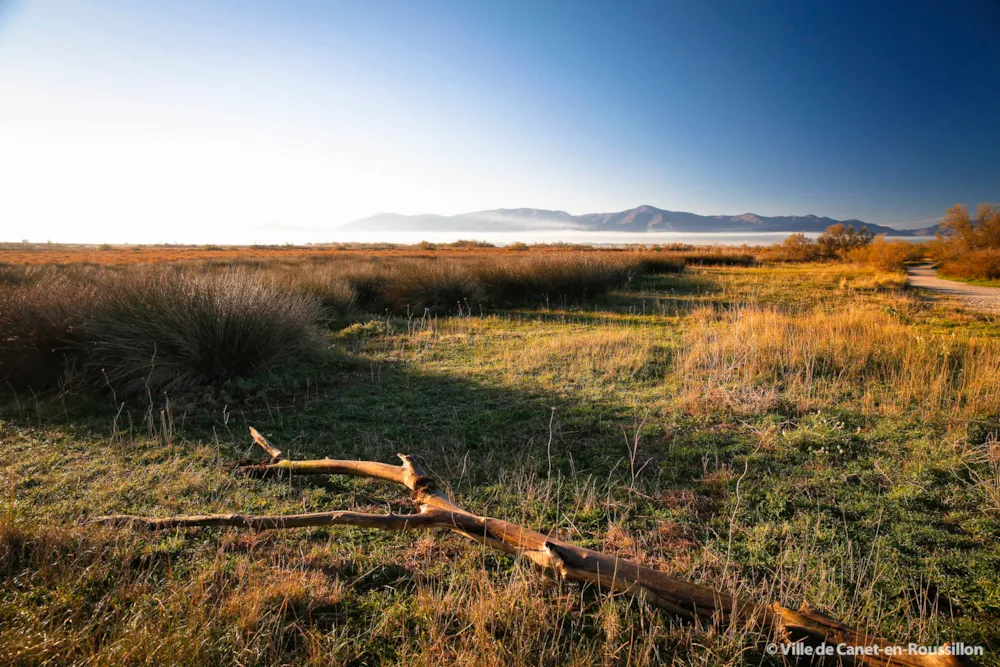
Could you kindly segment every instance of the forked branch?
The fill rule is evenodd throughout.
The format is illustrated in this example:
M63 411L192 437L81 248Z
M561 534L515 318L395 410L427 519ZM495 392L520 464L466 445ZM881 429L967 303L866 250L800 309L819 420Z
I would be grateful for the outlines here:
M759 632L763 638L789 643L867 648L872 655L839 656L833 661L845 664L935 667L970 664L963 659L945 651L930 655L898 651L897 644L837 622L804 605L796 612L779 604L761 605L739 601L734 595L706 586L684 581L624 559L595 551L499 519L477 516L457 506L411 456L400 454L401 466L366 461L320 460L292 461L281 458L281 451L252 428L251 435L271 457L271 463L238 466L235 472L261 477L283 474L333 475L338 474L377 479L399 484L410 490L419 513L379 515L344 511L278 516L247 516L232 514L156 518L126 515L103 516L94 520L100 524L142 526L153 530L200 526L229 526L257 530L340 525L389 530L448 529L481 544L524 558L543 571L559 578L598 585L602 590L629 593L680 617L724 627L735 623Z

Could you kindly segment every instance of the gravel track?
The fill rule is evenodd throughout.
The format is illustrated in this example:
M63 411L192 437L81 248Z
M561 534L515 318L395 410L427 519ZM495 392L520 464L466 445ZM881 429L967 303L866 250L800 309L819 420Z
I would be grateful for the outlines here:
M936 271L931 264L907 268L909 284L913 287L929 290L938 294L958 300L962 305L970 309L993 313L1000 314L1000 288L970 285L965 283L943 279L936 277Z

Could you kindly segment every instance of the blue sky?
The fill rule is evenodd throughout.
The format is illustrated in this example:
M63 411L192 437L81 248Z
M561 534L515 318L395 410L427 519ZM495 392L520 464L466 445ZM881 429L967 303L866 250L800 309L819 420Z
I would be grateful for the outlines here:
M956 202L1000 201L1000 5L991 0L858 2L744 1L627 3L541 2L149 2L13 0L0 15L0 222L3 240L197 240L213 229L221 239L265 225L323 229L380 211L453 213L498 207L555 208L577 213L620 210L643 204L702 213L817 214L889 224L927 222Z

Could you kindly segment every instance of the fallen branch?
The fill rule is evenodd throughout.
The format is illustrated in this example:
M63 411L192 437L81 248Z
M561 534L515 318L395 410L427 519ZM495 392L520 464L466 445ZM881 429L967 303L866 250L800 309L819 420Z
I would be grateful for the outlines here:
M252 439L267 452L270 457L272 462L278 461L282 455L282 451L273 446L269 441L254 428L250 426L249 431Z
M256 530L341 525L387 530L448 529L477 542L523 558L544 571L559 578L596 585L605 590L628 593L680 617L722 627L737 624L787 644L869 647L873 655L835 656L833 661L842 664L936 667L971 664L945 651L929 655L911 654L897 644L843 624L814 611L805 603L797 612L779 604L763 605L742 602L732 595L706 586L684 581L627 560L595 551L498 519L476 516L457 506L411 456L400 454L401 466L365 461L320 460L292 461L280 458L282 452L252 428L251 435L272 458L271 463L238 466L235 472L260 477L287 474L339 474L384 480L409 488L419 513L382 515L343 511L280 516L246 516L235 514L182 516L159 518L124 515L97 517L94 522L118 526L139 526L154 530L202 526L228 526Z

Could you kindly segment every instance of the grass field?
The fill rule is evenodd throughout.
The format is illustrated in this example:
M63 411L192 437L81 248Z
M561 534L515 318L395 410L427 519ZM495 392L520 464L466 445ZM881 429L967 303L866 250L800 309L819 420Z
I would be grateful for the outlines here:
M246 434L252 424L293 457L393 461L396 451L419 455L468 510L554 533L575 543L617 554L685 579L796 607L804 600L838 620L900 640L930 645L956 641L986 646L985 665L1000 661L1000 321L925 301L905 288L905 275L835 263L761 266L689 266L683 273L641 274L601 295L426 314L349 311L319 325L320 349L245 377L128 398L97 390L7 391L0 423L0 663L39 664L649 664L738 665L777 664L747 632L684 624L629 597L546 579L515 560L450 535L316 528L255 533L206 529L149 533L87 525L86 518L104 514L284 513L341 509L409 511L406 497L382 483L336 477L253 480L230 476L233 461L258 454Z

